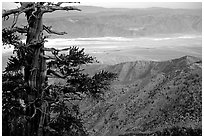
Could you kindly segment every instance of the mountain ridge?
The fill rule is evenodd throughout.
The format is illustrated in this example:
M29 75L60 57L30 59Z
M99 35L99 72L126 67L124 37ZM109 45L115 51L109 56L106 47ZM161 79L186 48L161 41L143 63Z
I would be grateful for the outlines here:
M162 62L154 62L144 61L118 64L111 67L103 67L108 71L119 73L119 79L112 84L110 91L106 92L104 101L90 103L90 99L83 101L80 107L87 130L93 135L157 135L167 130L172 135L178 135L178 133L170 132L176 128L184 133L187 128L193 131L201 130L202 128L202 78L202 59L190 56L184 56L184 57ZM126 78L130 78L132 75L132 80L130 81ZM123 67L118 68L119 65ZM136 70L134 71L130 71L128 70ZM120 69L125 67L125 69Z
M123 82L132 76L137 77L135 78L140 78L143 76L144 76L149 73L150 69L155 68L156 68L160 71L164 71L164 73L168 73L168 69L169 71L174 65L174 70L179 68L181 69L184 67L202 63L202 59L201 58L188 55L178 58L164 61L158 61L140 60L128 62L124 62L113 65L105 65L101 64L97 65L89 65L94 67L90 68L92 67L88 67L88 71L87 69L86 73L92 75L96 72L103 69L111 72L119 74L118 76L121 82L122 80ZM138 71L141 73L137 73L137 74L140 74L141 76L134 75L136 74L136 73L134 73ZM144 71L142 72L140 71ZM156 67L153 67L154 66ZM96 71L93 71L94 70Z

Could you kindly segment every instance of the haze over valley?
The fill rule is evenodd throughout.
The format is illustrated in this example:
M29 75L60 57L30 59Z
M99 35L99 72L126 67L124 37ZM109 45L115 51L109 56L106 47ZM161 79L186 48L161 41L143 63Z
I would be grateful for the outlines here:
M110 37L85 38L60 39L58 38L52 39L48 39L48 42L44 44L47 47L54 47L59 49L71 46L77 46L81 48L85 48L86 53L96 57L100 64L112 64L110 65L117 64L123 62L141 60L161 61L168 60L181 57L187 55L198 57L202 58L202 37L199 35L180 35L169 35L165 37L164 36L160 37L139 37L141 38ZM6 62L8 57L12 52L13 48L4 47L6 48L2 50L3 52L3 61ZM3 64L3 68L6 66Z

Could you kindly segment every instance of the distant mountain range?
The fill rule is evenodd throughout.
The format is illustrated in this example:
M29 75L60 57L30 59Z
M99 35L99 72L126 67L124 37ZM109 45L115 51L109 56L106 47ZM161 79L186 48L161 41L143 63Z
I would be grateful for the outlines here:
M105 99L106 100L94 103L88 99L82 102L81 109L87 130L93 135L168 135L182 135L182 133L192 133L202 130L202 75L202 61L198 58L190 56L185 56L180 58L162 62L146 61L127 62L115 65L103 66L94 67L93 69L97 70L104 69L113 72L118 73L118 80L113 83L110 91L106 92Z
M148 36L164 34L173 34L177 33L192 34L201 34L202 30L202 9L178 9L156 8L136 9L114 8L109 8L86 6L78 6L83 11L79 12L70 11L69 13L60 11L45 15L44 22L46 25L53 26L53 29L60 31L66 31L68 34L62 37L99 37L110 36L131 37ZM19 19L18 23L19 25L26 24L23 14ZM12 18L7 21L3 21L3 27L10 25L12 22ZM53 35L53 39L54 38L59 36Z

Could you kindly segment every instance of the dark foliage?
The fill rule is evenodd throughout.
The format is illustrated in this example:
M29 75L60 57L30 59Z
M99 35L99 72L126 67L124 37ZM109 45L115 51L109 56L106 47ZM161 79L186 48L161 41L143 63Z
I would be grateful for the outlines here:
M91 78L89 84L88 82L89 86L89 89L90 93L94 98L98 98L102 97L103 93L104 94L103 92L108 89L109 89L110 83L110 82L116 78L117 78L117 75L115 73L111 73L106 71L101 70L103 71L101 71L97 73Z
M18 73L4 73L2 77L2 121L3 125L2 129L3 135L22 135L17 131L21 130L21 131L23 130L18 127L22 127L22 115L24 115L25 111L24 98L25 100L26 92L26 87L23 82L22 78L22 74ZM16 129L13 127L17 127Z
M20 40L20 37L18 35L8 28L3 28L2 31L2 41L3 45L10 45L8 44L14 45L18 44Z
M84 49L80 49L77 47L72 47L68 48L67 52L60 54L60 51L52 51L52 53L55 58L56 59L48 60L47 65L47 77L51 76L57 79L59 77L65 79L66 83L62 85L60 84L54 84L48 85L48 83L43 87L43 91L42 95L38 95L39 98L36 99L31 103L27 101L30 89L25 81L23 68L30 66L31 60L33 55L32 50L27 47L19 40L18 36L12 34L12 33L8 36L3 35L4 44L10 44L14 43L14 51L16 55L9 58L6 69L3 73L2 82L2 100L3 108L2 106L3 131L3 135L29 135L29 131L32 131L27 125L29 121L39 122L39 115L45 114L48 119L44 127L43 132L44 135L88 135L83 125L83 121L81 118L78 106L78 102L88 95L95 99L100 99L105 91L109 88L110 82L116 78L116 74L104 71L97 73L91 77L87 74L84 74L81 65L96 62L95 58L87 54L85 54ZM40 107L44 102L47 102L49 106L46 113L41 110ZM36 130L33 130L33 136L37 134ZM3 33L8 33L8 30L4 30ZM27 112L28 109L32 109L32 112Z

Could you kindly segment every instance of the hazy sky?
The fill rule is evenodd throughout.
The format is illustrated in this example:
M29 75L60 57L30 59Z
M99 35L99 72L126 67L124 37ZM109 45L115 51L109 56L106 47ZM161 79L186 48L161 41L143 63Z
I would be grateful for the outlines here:
M137 2L137 1L135 2L127 0L102 0L104 1L95 0L89 1L91 0L78 0L82 3L80 5L100 6L102 7L113 8L143 8L156 7L173 8L186 8L191 9L198 8L202 8L202 3L200 2ZM3 9L7 9L16 8L17 6L17 4L9 2L3 2L2 5Z
M107 2L109 1L101 2L95 2L94 4L94 0L93 2L89 2L85 3L85 1L83 4L83 2L80 4L87 5L94 5L98 6L107 7L112 8L110 7L125 8L142 8L157 7L174 8L200 8L202 7L202 3L196 2L184 2L186 3L182 2L122 2L124 1L120 2L113 2L115 1Z

